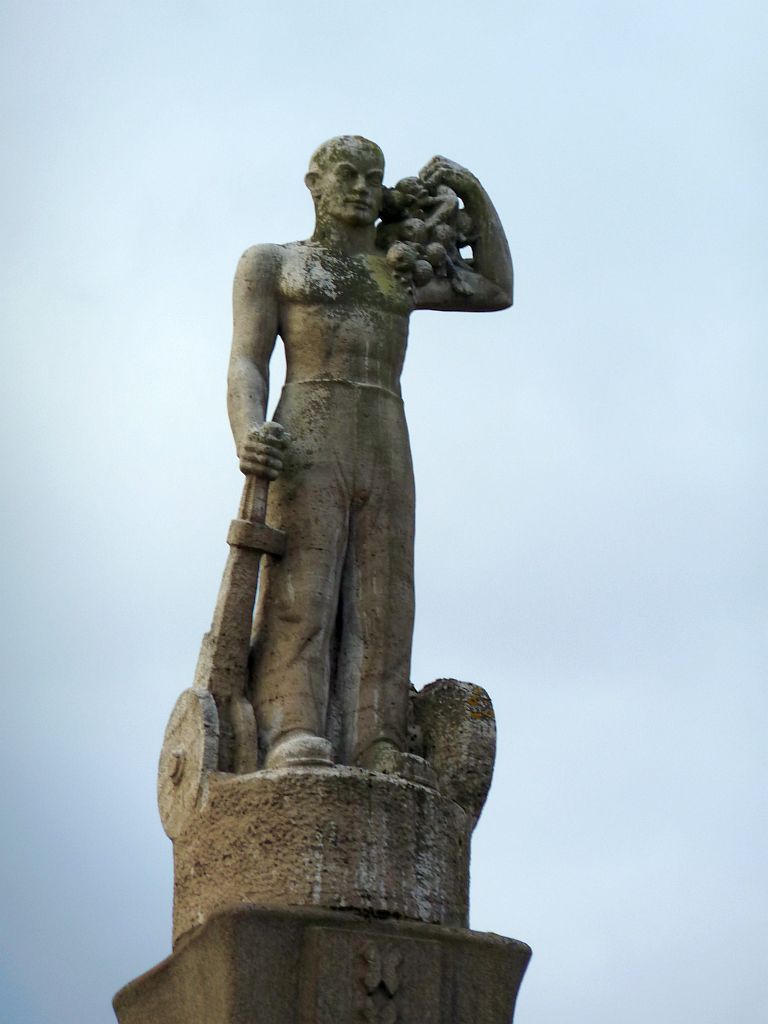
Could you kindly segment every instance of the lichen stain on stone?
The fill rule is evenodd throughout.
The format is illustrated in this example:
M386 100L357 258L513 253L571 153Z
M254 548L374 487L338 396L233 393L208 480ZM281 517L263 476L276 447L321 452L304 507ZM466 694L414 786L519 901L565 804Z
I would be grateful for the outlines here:
M495 718L492 706L487 694L477 686L466 698L465 705L467 712L472 718L477 719L495 720Z
M311 261L306 266L306 270L307 284L323 292L331 299L335 298L338 294L334 278L330 271L319 262Z

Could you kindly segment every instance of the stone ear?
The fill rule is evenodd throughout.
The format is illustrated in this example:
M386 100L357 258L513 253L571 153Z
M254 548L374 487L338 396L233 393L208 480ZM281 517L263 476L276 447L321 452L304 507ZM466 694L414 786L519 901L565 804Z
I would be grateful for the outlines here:
M308 171L305 176L304 179L305 184L314 197L315 196L317 183L319 175L316 171Z

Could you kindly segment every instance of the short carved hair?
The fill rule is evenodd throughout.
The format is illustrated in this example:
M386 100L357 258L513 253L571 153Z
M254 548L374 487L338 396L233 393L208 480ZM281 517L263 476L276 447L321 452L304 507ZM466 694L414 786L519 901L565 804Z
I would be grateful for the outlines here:
M309 173L323 172L332 162L340 161L352 151L367 149L384 168L384 155L380 147L375 143L361 136L349 135L341 135L333 138L323 143L315 150L310 159L309 166Z

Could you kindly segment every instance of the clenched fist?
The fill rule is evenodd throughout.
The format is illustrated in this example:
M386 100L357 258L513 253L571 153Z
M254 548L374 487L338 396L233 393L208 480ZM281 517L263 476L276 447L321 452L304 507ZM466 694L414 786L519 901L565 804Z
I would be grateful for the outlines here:
M283 468L283 455L289 436L281 424L269 421L251 431L245 441L240 447L238 453L241 471L245 474L269 480L277 479Z

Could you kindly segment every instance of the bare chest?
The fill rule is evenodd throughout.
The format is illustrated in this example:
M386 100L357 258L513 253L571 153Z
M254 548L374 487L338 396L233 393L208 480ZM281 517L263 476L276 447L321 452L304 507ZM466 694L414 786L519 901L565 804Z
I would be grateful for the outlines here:
M403 285L393 274L383 257L367 255L344 257L297 246L284 261L280 281L280 298L289 305L346 307L351 310L386 313L407 316L413 308L411 296Z

